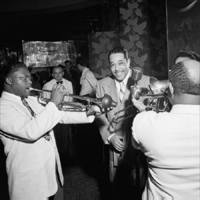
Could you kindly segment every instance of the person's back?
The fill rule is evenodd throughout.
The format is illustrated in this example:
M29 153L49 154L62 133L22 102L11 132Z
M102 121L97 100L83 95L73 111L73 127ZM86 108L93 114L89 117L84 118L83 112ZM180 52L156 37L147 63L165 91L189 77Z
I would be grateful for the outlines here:
M142 113L136 118L135 123L139 122L141 125L145 126L145 131L137 132L137 140L141 142L145 148L143 153L148 157L149 169L148 187L146 189L143 195L143 199L174 199L179 200L187 199L196 200L200 193L199 187L200 179L200 147L200 123L199 125L200 117L200 107L197 105L177 105L172 108L170 113L157 113L150 111L147 113Z
M153 111L143 112L137 115L133 122L133 136L147 157L149 169L148 179L145 190L143 194L143 200L150 200L172 199L181 200L197 200L200 195L200 113L200 74L200 62L189 60L175 65L169 73L169 77L172 85L170 86L172 94L171 99L173 106L170 112L157 113Z

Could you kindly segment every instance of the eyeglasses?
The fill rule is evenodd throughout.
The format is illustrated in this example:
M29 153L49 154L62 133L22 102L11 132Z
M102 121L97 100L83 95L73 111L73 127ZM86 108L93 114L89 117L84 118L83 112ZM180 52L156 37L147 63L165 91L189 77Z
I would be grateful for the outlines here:
M16 76L15 78L20 80L24 82L32 81L32 77L30 76Z

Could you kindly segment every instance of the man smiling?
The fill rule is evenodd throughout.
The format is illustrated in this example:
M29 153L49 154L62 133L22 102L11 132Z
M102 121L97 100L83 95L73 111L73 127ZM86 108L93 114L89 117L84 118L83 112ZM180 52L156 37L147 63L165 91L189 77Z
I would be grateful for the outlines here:
M109 52L108 57L112 77L107 77L99 81L96 94L98 98L100 98L107 94L111 96L113 100L117 102L117 106L110 111L105 115L101 115L98 119L100 133L105 144L109 149L109 176L111 183L115 182L116 174L117 170L121 172L120 174L124 173L120 170L121 166L126 166L125 173L129 170L131 171L131 159L125 155L129 154L129 147L131 131L131 125L133 117L130 117L130 115L135 116L136 110L131 106L130 91L130 86L134 84L135 82L132 76L133 71L130 67L130 61L127 50L121 47L116 47ZM129 106L130 109L123 110Z

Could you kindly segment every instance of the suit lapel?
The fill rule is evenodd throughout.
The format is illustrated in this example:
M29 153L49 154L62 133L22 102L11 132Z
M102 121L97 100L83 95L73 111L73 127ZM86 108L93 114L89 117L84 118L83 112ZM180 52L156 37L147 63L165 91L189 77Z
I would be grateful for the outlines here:
M119 101L117 90L116 84L114 79L112 79L111 84L109 87L110 87L110 93L114 101L118 103Z

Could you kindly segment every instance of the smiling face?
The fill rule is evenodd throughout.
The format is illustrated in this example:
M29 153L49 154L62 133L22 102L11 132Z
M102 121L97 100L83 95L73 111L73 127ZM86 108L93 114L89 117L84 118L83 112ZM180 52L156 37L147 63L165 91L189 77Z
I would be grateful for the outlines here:
M25 97L29 96L30 92L30 88L32 83L31 79L31 75L27 68L23 67L22 67L20 68L19 68L7 77L6 82L7 86L8 84L9 92L10 92L16 95L21 97Z
M130 59L125 58L125 55L121 52L117 53L114 53L110 54L109 58L110 66L111 71L116 80L120 82L124 80L129 71L130 65Z

